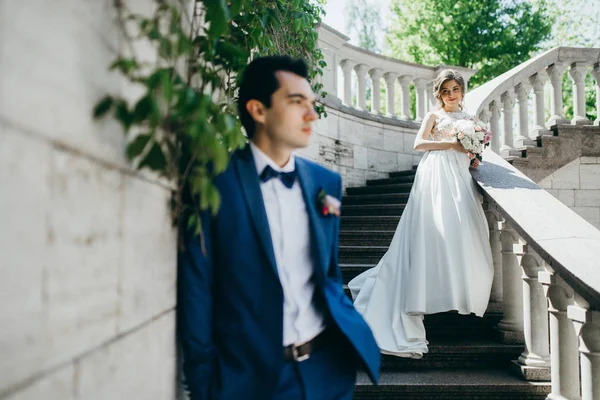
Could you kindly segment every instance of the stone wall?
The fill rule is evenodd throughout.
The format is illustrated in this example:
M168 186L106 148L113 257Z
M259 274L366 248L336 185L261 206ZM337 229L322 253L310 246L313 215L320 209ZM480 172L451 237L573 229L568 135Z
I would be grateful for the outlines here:
M86 1L64 0L57 2L22 0L1 2L0 11L0 247L0 400L69 400L174 399L176 395L175 319L176 235L171 226L168 206L169 190L167 185L151 176L134 172L123 156L125 139L119 126L112 120L94 122L91 118L92 107L106 93L134 95L135 90L126 87L117 75L108 72L107 68L121 45L114 22L113 0ZM129 7L147 7L152 1L128 1Z
M344 187L364 186L367 179L387 178L389 172L411 169L413 165L417 165L423 153L413 151L414 140L420 124L410 121L406 121L376 115L341 105L338 98L328 97L325 102L328 116L320 119L315 124L310 146L302 150L300 154L342 174Z
M544 188L563 203L577 213L583 218L600 230L600 157L581 157L564 166L539 182L539 185Z

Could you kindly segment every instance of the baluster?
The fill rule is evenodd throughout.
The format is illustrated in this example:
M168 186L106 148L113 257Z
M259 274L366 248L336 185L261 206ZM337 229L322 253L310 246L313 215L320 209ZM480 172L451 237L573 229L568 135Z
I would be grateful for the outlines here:
M502 281L502 253L501 232L504 222L497 210L493 209L493 206L486 202L484 205L486 210L485 213L489 229L489 239L491 248L494 270L494 276L490 296L490 301L491 305L501 305L503 300Z
M387 115L391 117L396 117L395 108L395 83L397 78L397 74L389 72L383 75L387 85L387 91L386 89L387 97Z
M569 69L569 77L571 78L573 85L573 97L574 117L572 121L572 125L586 125L591 123L586 116L585 86L585 79L587 71L587 65L584 63L576 62L571 65Z
M427 89L426 87L428 102L428 110L431 111L435 109L436 107L436 100L433 91L433 81L429 81L427 84Z
M503 128L504 126L503 144L500 150L503 156L507 156L510 150L512 150L514 145L513 136L513 118L514 96L512 92L509 91L502 94L501 98L503 105Z
M513 361L512 367L527 381L550 381L550 358L548 344L548 308L543 288L538 279L538 273L543 270L543 260L528 246L524 243L518 253L523 274L522 274L524 326L525 350L516 361Z
M489 108L491 113L490 120L490 127L492 134L491 148L495 152L500 152L501 145L500 136L500 113L501 111L497 100L493 100L490 104Z
M402 113L401 118L407 120L411 120L412 118L410 110L410 84L413 78L409 75L405 75L398 78L402 89Z
M568 122L563 115L562 78L566 67L561 63L557 62L546 69L547 74L550 78L552 89L551 106L553 114L548 121L548 127L559 124L564 124Z
M502 248L502 256L503 306L504 314L502 320L498 323L497 328L500 335L500 342L508 344L520 344L524 342L523 327L523 292L522 288L520 268L515 250L519 248L519 236L509 223L505 222L504 226L501 232L500 237Z
M356 63L350 60L343 60L340 65L341 65L344 77L344 95L343 100L344 104L350 107L354 106L353 105L352 98L352 71Z
M544 102L544 86L547 79L546 75L540 72L530 77L529 80L533 88L534 95L535 99L535 120L536 126L531 130L530 135L530 139L536 139L539 135L540 137L545 130L546 132L545 123L545 118L544 111L545 107Z
M567 314L569 318L573 323L576 333L579 337L579 345L581 376L581 388L582 400L595 400L600 399L600 312L589 309L589 304L576 295L575 298L575 305L572 305L567 308Z
M377 114L381 115L381 107L380 98L381 82L380 82L383 72L380 68L374 68L369 72L372 82L372 95L371 112Z
M514 147L520 147L528 144L533 146L534 142L529 138L529 131L528 122L529 118L528 105L528 91L529 89L526 83L519 83L515 88L515 92L518 102L519 124L519 132L514 142Z
M579 371L577 337L574 327L567 315L567 307L574 304L574 294L572 290L548 265L544 264L544 270L538 273L538 279L542 283L548 302L550 337L551 373L552 392L546 399L559 399L580 400L579 386Z
M419 122L423 120L425 116L426 108L426 85L427 81L423 78L419 78L414 81L415 86L416 90L416 121Z
M596 82L596 101L597 117L594 123L595 126L600 126L600 63L596 63L592 72L594 78Z
M361 64L357 66L356 65L355 69L358 79L358 108L362 110L366 110L366 74L369 68L367 65Z

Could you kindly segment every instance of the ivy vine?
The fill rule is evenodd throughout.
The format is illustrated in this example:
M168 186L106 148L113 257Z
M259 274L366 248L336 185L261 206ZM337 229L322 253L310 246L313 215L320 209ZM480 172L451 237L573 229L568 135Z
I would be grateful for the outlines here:
M98 102L93 111L95 119L111 115L119 122L128 138L126 155L136 169L150 169L176 183L171 205L174 224L201 234L200 212L208 210L214 214L220 207L220 196L213 183L213 178L226 169L231 153L247 142L236 114L235 99L237 84L235 77L242 73L250 58L255 55L284 54L305 59L309 62L311 82L323 74L325 63L317 42L318 36L315 26L321 21L324 0L234 0L224 1L196 0L192 15L186 14L181 6L162 0L155 0L156 7L151 16L137 14L128 8L124 0L116 0L118 23L128 45L109 67L143 89L143 95L134 103L122 97L108 95ZM155 62L142 61L136 54L136 44L148 41L156 51ZM314 91L324 96L321 83L313 83ZM317 105L318 114L324 114L324 106Z

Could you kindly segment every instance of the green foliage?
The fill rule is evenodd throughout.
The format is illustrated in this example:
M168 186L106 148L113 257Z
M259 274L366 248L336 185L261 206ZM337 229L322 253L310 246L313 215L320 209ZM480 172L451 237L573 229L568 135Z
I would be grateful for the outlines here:
M156 9L150 17L132 13L122 1L115 2L123 35L128 43L127 54L120 54L109 67L143 89L143 95L133 103L124 98L107 96L99 101L93 111L93 117L100 118L111 115L120 123L129 140L125 153L137 169L150 169L176 183L172 204L174 224L201 233L200 212L206 210L216 213L220 205L220 196L213 183L214 177L226 169L231 153L246 142L236 111L234 98L237 88L236 76L242 73L251 55L284 54L309 60L311 79L321 75L325 65L321 51L317 47L317 33L314 27L321 20L322 2L306 0L236 0L222 1L200 0L193 17L182 14L179 8L163 0L156 0ZM152 63L141 61L135 54L136 42L149 42L156 50L156 61ZM315 83L314 90L320 93L322 86ZM321 105L316 111L324 112Z
M380 49L377 43L377 36L376 31L380 29L381 25L381 19L379 10L375 5L370 3L366 0L351 0L347 6L347 32L357 35L358 41L358 46L364 49L378 53Z
M386 39L390 49L390 55L401 59L427 65L447 64L479 69L478 73L471 79L470 86L474 87L491 79L529 59L540 47L540 43L547 39L550 34L552 21L547 18L547 12L543 3L535 6L528 2L511 0L392 0L392 11L395 21L391 23Z

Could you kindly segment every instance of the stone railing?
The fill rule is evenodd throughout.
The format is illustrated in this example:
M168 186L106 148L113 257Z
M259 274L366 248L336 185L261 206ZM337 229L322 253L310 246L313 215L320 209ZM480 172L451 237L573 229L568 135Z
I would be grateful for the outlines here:
M430 67L402 61L374 53L349 44L349 38L325 24L320 24L319 29L319 45L324 54L327 65L324 71L323 82L324 88L330 97L339 98L345 106L351 107L377 115L384 115L388 117L409 120L421 121L428 110L436 104L433 95L433 80L442 69L451 68L459 70L467 81L475 74L475 70L459 67L442 65L435 67ZM416 115L412 115L410 108L411 83L413 84L416 95ZM367 108L367 81L370 77L372 92L371 104ZM386 100L385 113L382 113L382 105L381 92L382 82L385 86ZM396 86L398 82L402 92L397 99ZM338 80L340 71L343 77L343 84L338 86ZM401 110L396 110L396 103L401 104ZM353 93L353 81L355 81L356 93Z
M492 151L486 149L483 165L472 173L482 190L490 229L490 239L496 273L491 301L503 302L503 319L496 325L499 336L505 343L525 343L525 350L512 366L527 380L551 380L552 392L548 399L591 400L600 399L600 248L600 232Z
M513 149L532 143L552 126L559 124L585 125L590 124L600 125L600 48L572 48L560 47L548 51L518 66L468 93L466 97L466 108L485 122L489 122L493 133L492 149L507 157ZM597 105L598 117L594 123L586 118L585 86L585 78L590 71L596 82ZM574 118L570 121L566 120L563 113L563 91L562 87L563 75L567 71L572 84ZM550 101L550 111L548 116L545 108L547 96ZM519 127L514 133L514 126Z

